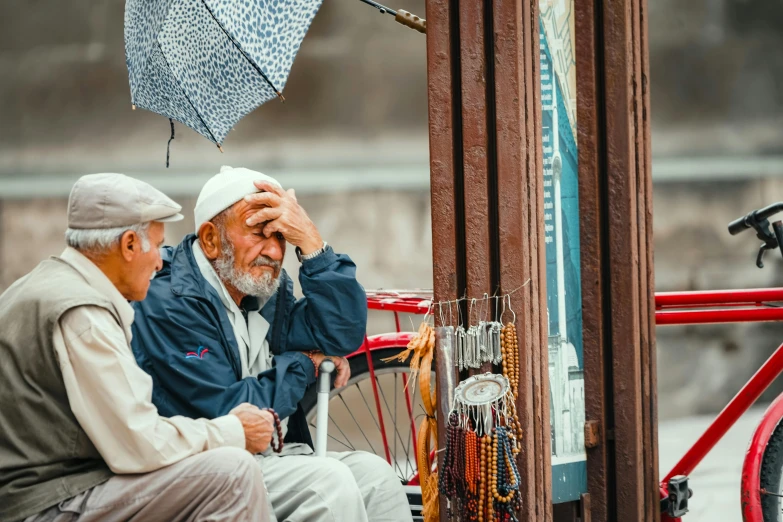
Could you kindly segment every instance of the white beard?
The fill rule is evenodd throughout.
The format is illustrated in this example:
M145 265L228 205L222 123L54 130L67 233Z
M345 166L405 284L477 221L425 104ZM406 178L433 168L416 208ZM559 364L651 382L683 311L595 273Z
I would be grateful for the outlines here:
M235 263L234 249L230 242L224 240L223 244L231 247L225 250L214 262L214 269L223 283L231 286L244 295L253 296L265 301L275 294L280 284L279 277L274 277L269 273L264 273L259 277L255 277L251 273L242 271L236 268ZM254 266L270 266L276 271L280 270L280 263L265 256L261 256L254 261Z

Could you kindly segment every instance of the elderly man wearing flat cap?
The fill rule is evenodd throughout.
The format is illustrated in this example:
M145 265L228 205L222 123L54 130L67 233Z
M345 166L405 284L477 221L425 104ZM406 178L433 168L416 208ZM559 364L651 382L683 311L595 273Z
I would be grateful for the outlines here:
M276 520L318 522L411 521L411 512L402 485L393 470L383 459L365 452L330 453L325 459L313 456L307 423L298 405L324 357L331 357L337 365L336 387L347 383L350 367L343 357L358 348L364 340L367 314L366 295L356 279L356 267L349 257L337 253L324 241L291 190L285 191L275 179L249 169L224 167L201 190L195 209L195 233L188 236L174 249L163 249L163 268L152 282L148 299L135 304L133 348L140 366L150 373L154 382L153 401L164 414L212 418L223 415L242 402L273 409L278 414L285 444L278 455L269 450L257 456ZM299 278L304 298L294 298L292 281L281 268L287 242L292 245L301 264Z
M261 473L251 454L263 451L271 442L271 415L246 403L211 420L161 416L152 403L152 380L136 363L129 344L134 313L128 302L144 299L154 272L162 267L159 249L163 242L165 223L182 219L180 206L150 185L120 174L98 174L81 177L73 187L69 200L66 237L68 246L59 257L50 257L0 295L0 521L116 521L269 520L268 503Z

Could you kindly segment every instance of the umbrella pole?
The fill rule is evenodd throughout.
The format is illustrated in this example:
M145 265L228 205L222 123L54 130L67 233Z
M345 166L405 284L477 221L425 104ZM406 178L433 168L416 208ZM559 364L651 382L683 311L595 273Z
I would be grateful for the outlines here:
M360 1L377 9L378 9L381 14L389 14L395 17L396 22L416 30L422 33L426 33L426 20L401 9L396 11L376 2L373 0L360 0Z

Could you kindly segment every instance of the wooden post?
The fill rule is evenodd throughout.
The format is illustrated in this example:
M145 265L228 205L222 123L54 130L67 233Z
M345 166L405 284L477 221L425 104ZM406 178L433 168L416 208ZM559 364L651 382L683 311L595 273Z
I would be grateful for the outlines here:
M576 0L577 127L579 147L579 184L588 489L581 502L552 509L547 332L543 213L538 0L427 0L427 50L435 299L446 300L508 292L530 281L515 299L521 370L518 409L526 435L519 464L522 477L523 521L553 520L652 521L659 520L653 275L647 29L647 0Z
M586 420L596 426L598 444L588 450L588 486L592 519L609 521L652 521L659 520L655 344L654 339L654 298L652 241L652 198L648 77L647 0L588 0L576 3L576 14L580 216L582 243L582 261Z
M518 289L513 298L520 349L520 387L518 411L525 435L519 461L523 507L520 520L547 522L552 520L545 269L543 234L543 208L540 88L538 78L538 11L536 2L496 0L428 0L427 5L427 39L434 280L435 299L439 301L506 293ZM444 434L443 419L439 419L439 434ZM442 505L441 516L445 520L446 510Z

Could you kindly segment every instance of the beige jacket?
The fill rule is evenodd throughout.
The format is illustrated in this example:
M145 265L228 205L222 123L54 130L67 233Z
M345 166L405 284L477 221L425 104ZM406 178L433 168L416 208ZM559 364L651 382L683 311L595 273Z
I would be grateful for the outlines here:
M99 268L75 249L67 248L60 257L84 276L90 285L109 299L117 311L121 324L105 309L95 306L83 306L71 309L62 316L54 333L54 344L71 408L76 418L110 468L116 473L144 473L164 467L203 451L223 446L245 447L244 431L238 417L229 415L212 420L178 417L162 418L151 401L153 387L151 377L137 365L130 346L134 310Z

